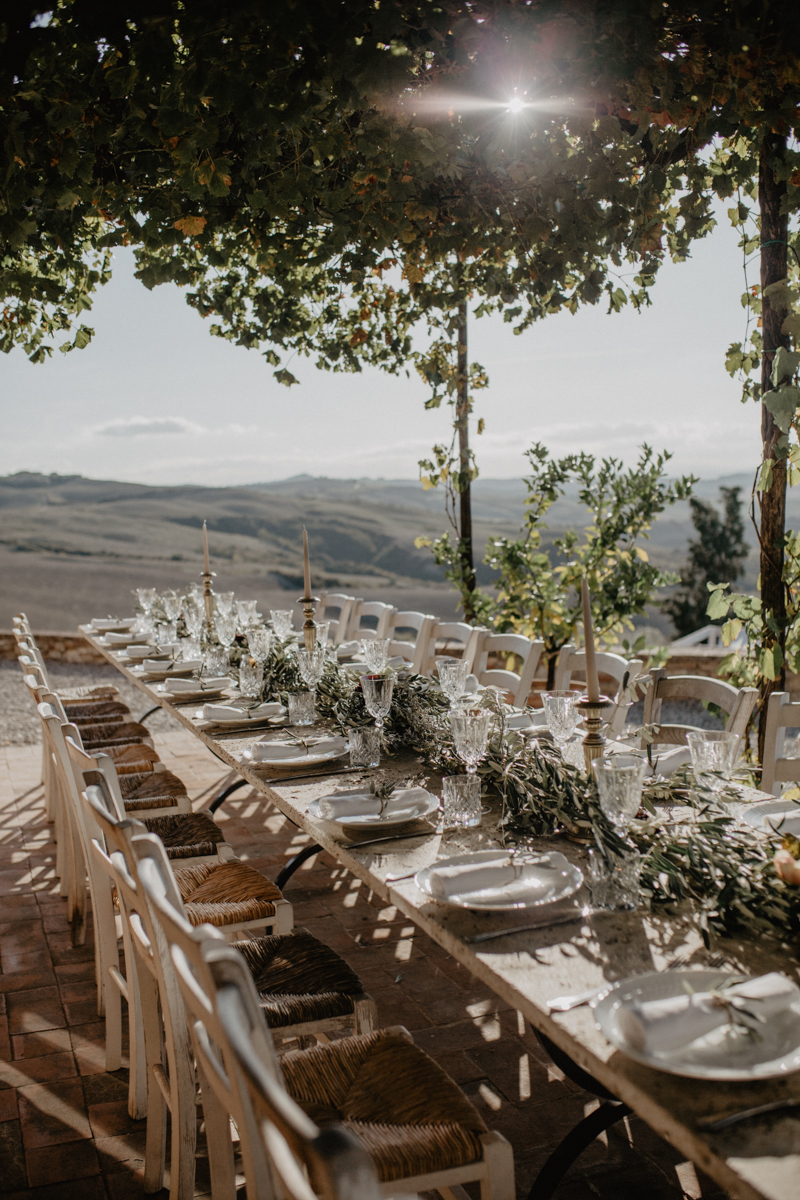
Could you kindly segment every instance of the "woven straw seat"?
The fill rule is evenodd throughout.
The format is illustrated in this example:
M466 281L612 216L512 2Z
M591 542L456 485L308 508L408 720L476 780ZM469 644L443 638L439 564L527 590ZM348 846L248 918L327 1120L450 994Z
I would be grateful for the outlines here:
M153 747L137 743L132 745L113 746L103 747L101 751L113 761L118 774L141 773L153 771L159 762L158 753Z
M285 1054L280 1062L288 1092L315 1122L342 1122L362 1143L368 1151L382 1183L422 1175L474 1162L482 1157L481 1135L488 1131L478 1112L444 1071L407 1037L395 1030L385 1030Z
M65 711L70 721L79 727L94 724L121 723L132 720L130 709L120 701L108 700L100 700L92 702L71 702L64 705Z
M175 870L176 883L186 909L187 919L195 927L205 923L220 927L266 918L275 914L275 903L283 898L280 889L262 873L244 863L237 861L220 864L192 866Z
M144 725L134 722L128 722L106 727L101 724L94 724L81 727L80 731L84 748L88 750L97 749L104 749L108 746L129 745L134 745L150 738L151 734Z
M268 1025L273 1028L353 1014L355 997L364 997L364 987L356 974L341 957L302 928L289 934L262 937L238 942L237 947L244 956L253 979Z
M109 685L93 687L86 686L69 689L59 690L59 695L63 703L98 700L119 697L119 692L116 687Z
M224 833L209 814L201 812L194 814L182 814L144 818L144 823L148 831L156 834L163 842L169 859L175 860L216 854L216 847L224 841Z
M177 776L168 771L151 771L150 773L140 772L123 776L119 779L121 793L126 812L136 813L155 808L176 807L184 800L188 800L185 786Z

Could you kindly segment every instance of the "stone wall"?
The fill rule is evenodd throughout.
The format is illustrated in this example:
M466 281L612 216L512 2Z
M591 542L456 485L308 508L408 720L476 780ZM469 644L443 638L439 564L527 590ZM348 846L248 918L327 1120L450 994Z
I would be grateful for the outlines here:
M81 634L68 632L37 632L35 634L37 644L44 658L51 661L71 663L102 663L106 661L99 652L95 650ZM11 659L16 658L16 642L12 632L0 631L0 658Z

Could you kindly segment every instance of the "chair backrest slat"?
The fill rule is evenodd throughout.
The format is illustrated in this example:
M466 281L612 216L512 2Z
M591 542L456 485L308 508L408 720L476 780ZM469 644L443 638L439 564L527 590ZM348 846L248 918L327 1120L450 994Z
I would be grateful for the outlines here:
M782 782L800 782L800 758L786 756L784 742L786 728L800 728L800 702L792 702L789 692L773 692L769 698L767 706L761 785L762 791L780 795Z
M495 686L511 694L513 704L520 706L527 705L535 674L544 646L542 641L533 641L521 634L499 634L486 632L479 636L475 657L474 672L481 684ZM489 654L507 655L514 653L522 660L519 672L501 668L487 668Z

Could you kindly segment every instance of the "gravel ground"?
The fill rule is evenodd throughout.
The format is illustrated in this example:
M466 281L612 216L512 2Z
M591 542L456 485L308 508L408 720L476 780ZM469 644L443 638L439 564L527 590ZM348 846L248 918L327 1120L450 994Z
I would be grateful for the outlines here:
M35 744L40 742L39 720L22 679L21 669L15 660L0 660L0 744L7 745ZM51 681L56 690L88 686L111 685L117 687L123 700L128 706L134 719L138 719L149 706L143 693L124 679L118 670L110 665L76 664L49 662L47 666ZM157 712L147 719L147 728L153 732L164 731L174 727L177 723L164 712Z

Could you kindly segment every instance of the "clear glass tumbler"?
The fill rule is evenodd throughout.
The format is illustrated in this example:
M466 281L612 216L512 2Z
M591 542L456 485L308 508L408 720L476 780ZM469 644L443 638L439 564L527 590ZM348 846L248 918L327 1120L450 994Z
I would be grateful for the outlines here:
M288 694L288 721L290 726L309 726L314 724L316 719L315 702L315 692L311 691L292 693Z
M256 614L258 600L241 600L236 602L236 610L240 626L245 629L254 624L258 618Z
M371 768L380 766L380 746L381 740L380 731L377 726L364 726L356 728L351 728L348 735L350 762L351 767Z
M229 668L229 657L227 648L222 646L214 645L210 645L206 650L203 657L203 670L205 674L212 677L226 675Z
M641 890L639 881L641 856L634 852L621 857L610 855L607 860L598 849L590 849L588 853L589 863L589 876L588 881L593 905L598 908L615 911L631 911L636 909L641 901Z
M263 662L253 658L248 654L243 654L239 669L239 687L242 694L250 699L260 699L263 680L264 667Z
M697 730L687 733L686 737L689 745L694 773L698 783L717 794L722 791L729 779L737 758L740 740L738 735L724 731Z
M481 820L481 789L480 780L476 774L463 775L444 777L442 781L442 810L443 824L445 828L456 826L471 827L479 825Z

